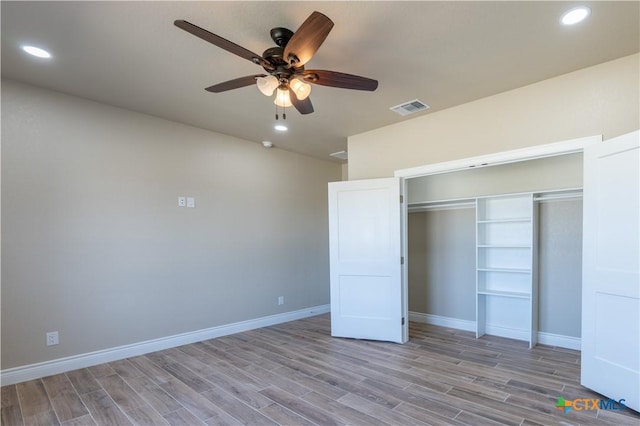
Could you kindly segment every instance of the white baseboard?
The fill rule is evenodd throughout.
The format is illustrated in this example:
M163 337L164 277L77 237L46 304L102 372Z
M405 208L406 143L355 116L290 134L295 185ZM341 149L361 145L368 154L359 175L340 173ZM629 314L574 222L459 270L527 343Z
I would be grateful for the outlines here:
M4 370L0 371L1 386L8 385L105 363L192 343L286 322L318 315L330 312L330 304L293 311L210 328L112 348L58 359Z
M464 320L455 318L434 315L415 312L409 312L409 319L416 322L441 326L462 330L475 332L476 328L475 321Z
M475 332L476 328L476 322L472 321L415 312L409 312L409 317L410 321L447 327L462 330ZM537 343L553 346L577 350L581 350L581 339L577 337L555 334L544 332L537 332ZM518 330L492 326L486 326L486 333L492 335L523 340L528 340L528 334Z
M542 332L538 332L538 343L553 346L577 350L581 350L581 338L577 337L563 335L559 335L550 333Z

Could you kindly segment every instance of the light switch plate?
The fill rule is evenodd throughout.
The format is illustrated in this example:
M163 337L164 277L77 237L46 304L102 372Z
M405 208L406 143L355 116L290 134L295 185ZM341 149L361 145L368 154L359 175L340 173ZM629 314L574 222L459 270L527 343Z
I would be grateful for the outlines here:
M178 206L181 207L185 207L186 205L186 197L178 197Z
M52 332L47 332L46 335L46 344L47 346L58 345L59 343L59 335L58 331L54 331Z
M187 197L187 207L190 208L195 208L195 198L193 197Z

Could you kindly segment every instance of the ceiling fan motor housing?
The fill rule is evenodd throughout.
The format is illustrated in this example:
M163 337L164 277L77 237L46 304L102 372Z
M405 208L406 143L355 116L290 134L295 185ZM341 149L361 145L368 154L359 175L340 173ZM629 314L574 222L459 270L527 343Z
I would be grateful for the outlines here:
M286 65L286 62L282 59L283 55L284 49L283 47L273 47L266 49L263 53L263 58L275 66L282 64L282 65Z
M264 51L262 56L272 67L263 66L264 70L278 78L281 84L287 84L289 81L296 72L299 73L303 71L305 67L300 67L294 70L283 58L284 47L278 47L270 47Z

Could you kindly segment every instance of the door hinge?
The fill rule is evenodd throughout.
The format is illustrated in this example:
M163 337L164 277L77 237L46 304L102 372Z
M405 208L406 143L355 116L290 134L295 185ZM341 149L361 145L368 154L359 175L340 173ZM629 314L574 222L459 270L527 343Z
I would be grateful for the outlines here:
M404 263L404 256L401 256L401 262L400 262L402 266Z
M403 195L400 195L400 202L402 205L403 201Z
M405 325L405 319L406 318L402 317L401 325Z

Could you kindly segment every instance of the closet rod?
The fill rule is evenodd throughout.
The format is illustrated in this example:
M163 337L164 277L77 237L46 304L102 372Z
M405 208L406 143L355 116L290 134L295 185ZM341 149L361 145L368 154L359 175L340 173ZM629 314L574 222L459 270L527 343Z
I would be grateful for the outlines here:
M567 194L546 194L534 196L533 201L544 201L561 200L582 199L583 197L582 193L571 193Z
M469 200L462 201L438 202L425 202L421 203L409 204L408 207L409 211L418 211L437 210L441 210L463 208L471 208L475 207L475 198L473 201Z

